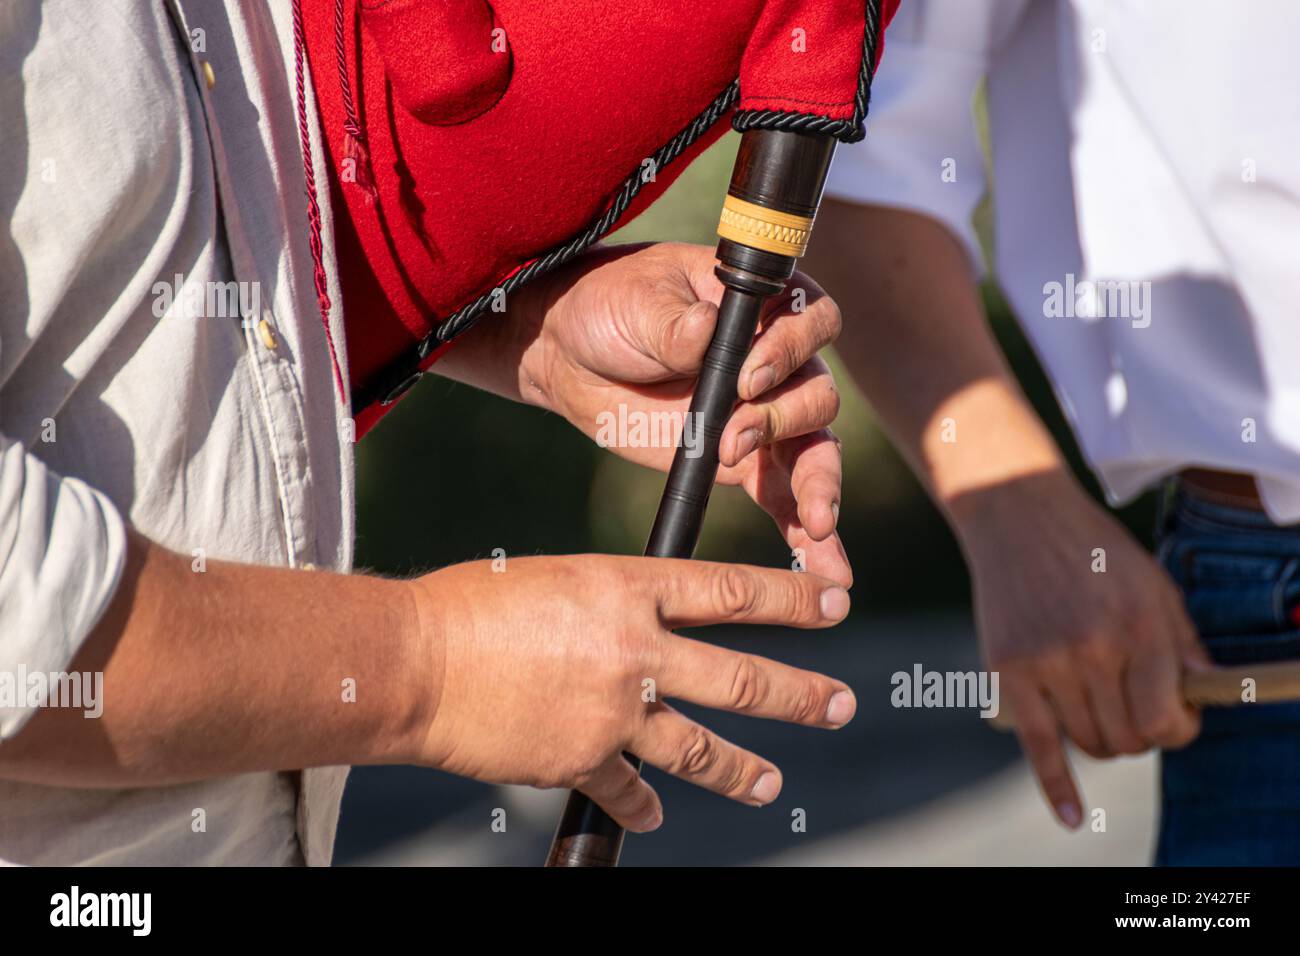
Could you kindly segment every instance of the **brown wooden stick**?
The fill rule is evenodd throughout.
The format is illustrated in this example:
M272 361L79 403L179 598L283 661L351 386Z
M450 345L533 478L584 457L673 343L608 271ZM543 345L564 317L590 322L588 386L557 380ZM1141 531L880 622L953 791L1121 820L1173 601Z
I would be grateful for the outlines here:
M1185 674L1183 692L1186 702L1199 706L1235 706L1245 703L1246 681L1253 681L1253 701L1262 703L1300 700L1300 661L1294 662L1262 663L1223 668L1207 672L1189 672Z
M1185 672L1182 696L1188 703L1200 707L1228 707L1257 703L1270 703L1300 700L1300 660L1219 668L1206 672ZM1014 717L1005 709L988 720L994 728L1003 731L1014 731ZM1246 700L1248 687L1253 699ZM1245 684L1253 680L1253 685Z

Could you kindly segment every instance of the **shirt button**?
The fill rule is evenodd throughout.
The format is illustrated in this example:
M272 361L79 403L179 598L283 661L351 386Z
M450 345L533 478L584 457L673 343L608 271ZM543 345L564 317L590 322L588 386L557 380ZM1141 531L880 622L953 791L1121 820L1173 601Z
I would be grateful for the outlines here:
M264 317L259 323L258 328L258 334L264 346L269 350L276 350L278 343L271 326Z
M210 90L215 86L215 74L209 61L202 61L202 70L207 88Z

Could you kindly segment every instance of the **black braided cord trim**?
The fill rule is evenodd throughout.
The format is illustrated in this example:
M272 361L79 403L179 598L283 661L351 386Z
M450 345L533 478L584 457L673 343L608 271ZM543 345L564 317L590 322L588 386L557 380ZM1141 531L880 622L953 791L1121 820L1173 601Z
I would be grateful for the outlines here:
M418 366L437 348L469 330L483 317L496 295L512 293L532 280L574 260L611 231L639 193L644 183L640 166L624 182L612 205L579 235L537 258L504 282L457 311L437 326L420 344L377 374L371 382L352 393L353 414L359 414L374 403L391 404L422 376ZM866 0L865 9L864 49L852 120L831 120L823 116L785 111L738 111L731 123L735 130L766 129L829 134L848 144L864 138L864 123L868 112L880 19L880 0ZM703 112L651 157L655 171L668 166L710 129L739 100L739 80L733 81Z
M353 392L353 414L358 414L377 401L390 404L420 376L419 366L435 349L472 328L486 312L499 290L507 296L529 282L575 259L610 232L622 217L644 185L641 164L626 180L610 207L580 234L536 259L495 288L458 310L442 323L414 349L376 375L372 383ZM708 107L651 157L654 170L661 170L674 161L733 108L739 97L739 80L732 82Z

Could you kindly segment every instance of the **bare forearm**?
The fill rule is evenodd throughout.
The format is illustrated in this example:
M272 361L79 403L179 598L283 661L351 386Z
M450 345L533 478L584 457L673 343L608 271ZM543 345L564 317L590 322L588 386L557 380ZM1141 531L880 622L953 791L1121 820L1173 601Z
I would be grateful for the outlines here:
M961 533L971 501L984 500L992 489L1010 487L1024 479L1051 473L1068 482L1059 450L1021 392L988 327L963 249L942 224L916 213L829 200L823 205L808 269L841 305L845 323L837 347L852 375L873 406L889 435Z
M1014 713L1021 740L1050 807L1066 827L1077 828L1085 811L1063 750L1063 737L1096 757L1139 752L1149 745L1182 746L1196 734L1196 722L1178 693L1180 666L1201 653L1171 581L1125 529L1083 493L1007 368L986 323L961 247L941 225L916 214L826 202L818 222L819 255L809 268L841 303L845 321L841 354L897 444L944 509L967 557L984 666L1001 676L1002 702ZM1099 548L1119 574L1088 573Z
M415 642L411 600L404 583L376 578L258 567L213 561L197 572L189 560L133 535L128 568L111 609L72 663L73 672L103 672L103 715L90 720L78 709L42 708L12 740L0 745L0 777L54 785L114 787L156 785L250 771L400 760L410 748L412 733L436 705L437 675L433 657Z

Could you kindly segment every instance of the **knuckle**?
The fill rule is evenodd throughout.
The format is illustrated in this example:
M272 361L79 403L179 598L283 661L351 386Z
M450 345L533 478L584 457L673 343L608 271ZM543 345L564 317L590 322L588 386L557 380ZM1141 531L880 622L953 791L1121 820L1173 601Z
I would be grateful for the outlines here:
M717 751L708 732L696 726L684 737L673 764L674 774L696 776L706 773L714 766L717 758Z
M1036 685L1041 675L1051 673L1054 667L1067 659L1067 653L1060 642L1035 642L1018 639L990 647L985 655L989 669L1000 671L1004 680L1010 681L1010 686L1029 689Z
M1059 675L1072 674L1077 670L1073 657L1073 644L1057 644L1036 648L1027 655L1027 669L1040 682L1050 681Z
M1168 616L1161 601L1154 595L1143 593L1127 608L1131 620L1137 623L1144 634L1156 630Z
M572 756L566 772L560 773L555 785L568 785L578 789L584 789L589 786L596 776L604 760L604 755L597 752L595 748L581 750Z
M654 798L651 790L647 787L638 786L635 780L629 779L625 792L627 800L626 814L629 818L638 819L643 819L649 816L654 808Z
M604 714L595 721L602 751L601 758L606 758L624 749L629 741L640 729L648 714L646 704L642 702L642 676L633 675L618 686L619 700L607 699Z
M757 596L747 575L736 567L723 567L713 578L713 596L715 607L726 617L743 617L749 615L755 608Z
M833 419L829 421L823 422L803 435L804 441L799 450L825 445L832 449L842 463L843 458L843 443L839 436L832 430ZM837 385L835 391L835 406L834 415L838 418L840 396Z
M1200 721L1199 716L1189 716L1185 719L1178 721L1167 737L1160 741L1161 746L1168 749L1180 749L1192 743L1198 736L1200 732Z
M600 556L600 560L591 561L590 567L594 571L603 575L607 588L611 582L615 585L616 591L623 599L627 606L634 607L643 604L642 598L646 592L646 581L638 563L630 561L605 561L606 556Z
M1174 747L1183 747L1193 742L1200 735L1201 725L1199 714L1189 714L1186 720L1181 721L1177 730L1172 734L1167 746Z
M1133 640L1144 640L1157 630L1162 614L1158 597L1144 589L1128 587L1113 593L1100 611L1102 619L1098 624L1114 632L1123 632L1131 635Z
M828 295L822 295L816 302L820 315L819 327L822 331L824 341L831 342L838 338L842 330L843 324L842 311L836 301Z
M727 698L734 710L741 711L750 711L766 700L768 689L767 681L761 669L749 655L740 655L733 666Z
M822 618L820 607L820 588L805 575L799 574L791 574L785 584L789 589L786 599L791 615L791 622L819 622Z
M1151 744L1138 737L1130 735L1127 735L1115 745L1114 749L1117 754L1131 756L1143 753L1151 748Z
M1106 738L1105 743L1110 751L1115 754L1130 755L1141 753L1148 749L1150 745L1145 742L1141 726L1140 718L1130 718L1125 715L1118 722L1117 726L1108 729L1103 726L1103 734Z
M720 792L729 797L741 797L747 795L752 788L749 784L750 774L744 760L737 760L727 770Z
M667 357L675 354L681 337L684 332L689 311L670 295L665 295L665 290L650 282L641 282L639 291L641 301L654 303L653 308L647 309L645 317L649 324L643 340L648 339L651 346L657 350L658 355Z
M1075 745L1088 756L1096 760L1110 759L1115 754L1099 738L1091 737L1082 740L1076 737L1074 741Z
M1185 722L1178 719L1178 715L1168 708L1161 708L1139 716L1137 723L1139 732L1143 738L1153 744L1165 745L1186 742L1180 739L1186 731Z
M618 634L615 645L610 651L614 673L614 678L621 686L630 682L639 685L640 681L659 672L661 652L658 642L642 628L623 628Z
M825 718L829 694L814 682L803 682L796 691L792 704L791 716L796 721L802 723L822 723Z
M1059 745L1059 739L1055 730L1041 725L1034 726L1022 729L1020 735L1021 743L1026 752L1037 762L1054 753Z
M762 438L772 441L785 437L786 417L778 401L773 401L765 404L763 410Z
M787 375L800 367L805 360L800 340L793 336L789 336L782 344L780 350L780 366Z
M838 416L841 406L841 396L838 388L833 378L827 376L822 398L823 404L821 418L828 423L834 421Z
M1119 646L1112 637L1113 631L1093 628L1084 631L1071 639L1070 646L1074 657L1082 664L1096 671L1110 671L1120 660L1122 656Z

